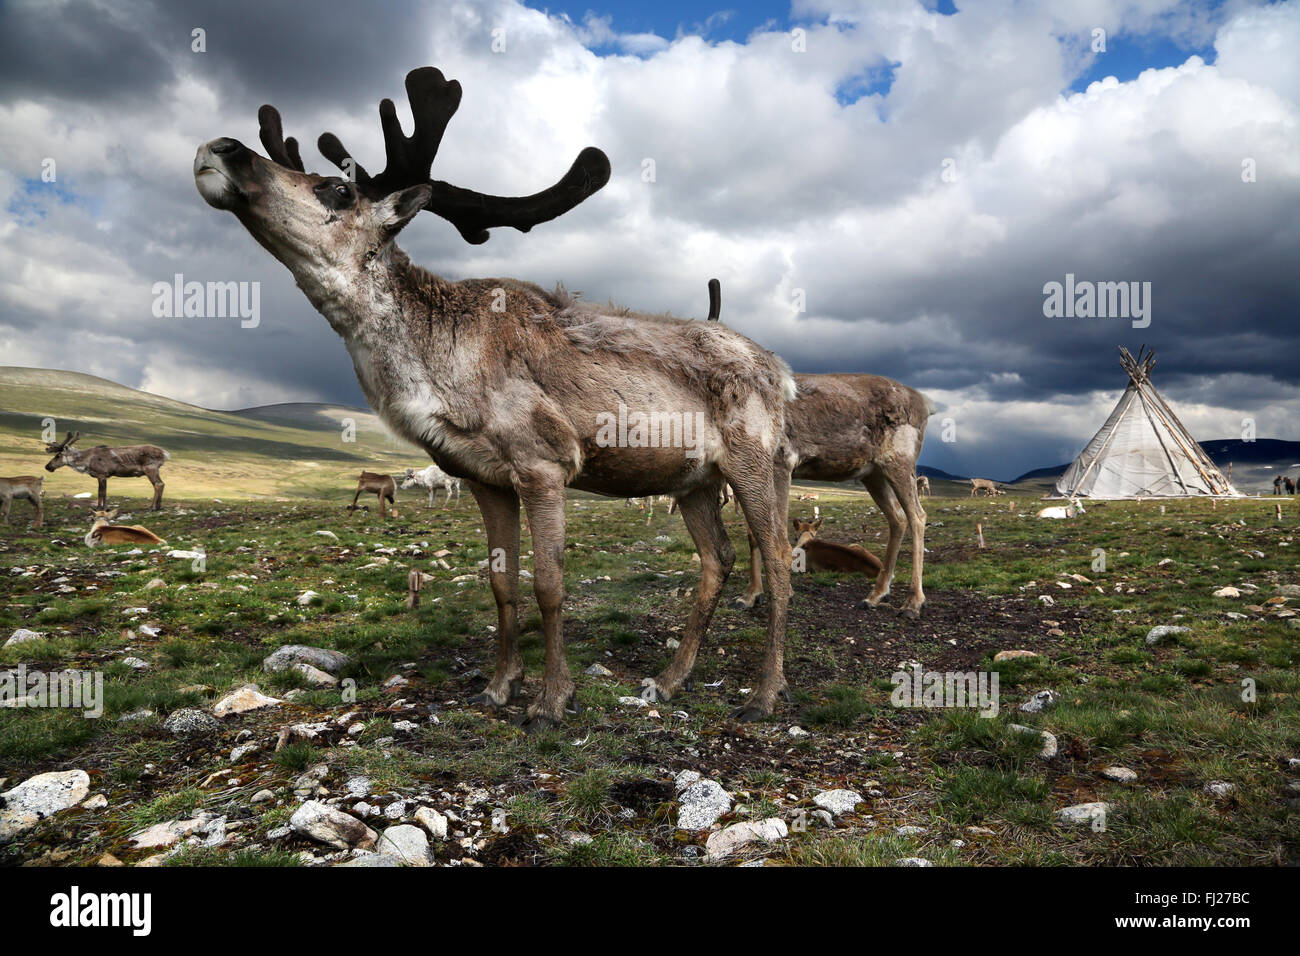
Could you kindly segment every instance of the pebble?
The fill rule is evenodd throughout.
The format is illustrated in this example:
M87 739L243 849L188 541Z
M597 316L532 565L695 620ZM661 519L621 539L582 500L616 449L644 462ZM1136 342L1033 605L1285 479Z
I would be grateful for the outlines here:
M1055 816L1059 822L1070 825L1092 824L1094 820L1104 821L1111 808L1111 804L1104 802L1091 802L1073 805L1063 808L1055 812Z
M711 860L723 859L742 846L751 843L761 841L767 843L775 842L788 836L788 828L784 821L776 818L769 818L762 821L737 823L718 831L711 833L706 842L706 857Z
M1128 768L1120 766L1109 766L1102 770L1102 776L1113 781L1124 783L1131 783L1136 782L1138 776L1136 772Z
M837 816L846 813L854 811L857 805L863 802L862 796L855 791L844 789L835 789L821 792L814 796L813 801L817 806Z
M902 867L933 867L934 865L932 861L919 857L905 857L897 860L895 865Z
M677 827L684 830L699 830L709 828L721 816L729 811L732 805L731 796L715 781L703 779L686 787L680 794L680 805Z
M1155 645L1174 635L1185 633L1191 633L1192 629L1190 627L1170 625L1162 625L1151 628L1146 636L1145 641L1146 645Z
M364 849L373 849L379 838L378 834L356 817L317 801L309 800L301 805L290 818L290 825L294 832L338 849L347 849L357 847Z
M186 737L217 732L220 727L219 723L210 715L200 710L189 708L182 708L171 713L164 722L163 726L166 731L177 737Z

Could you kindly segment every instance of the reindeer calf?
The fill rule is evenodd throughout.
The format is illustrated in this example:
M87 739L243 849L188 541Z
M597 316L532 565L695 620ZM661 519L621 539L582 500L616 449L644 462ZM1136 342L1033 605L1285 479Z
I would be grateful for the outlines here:
M0 523L8 524L12 500L16 498L30 500L35 508L34 528L41 528L43 524L43 504L42 499L43 477L29 476L17 476L8 478L0 478Z
M93 548L102 545L141 544L166 544L166 541L142 526L118 526L108 523L120 514L117 508L110 511L92 510L92 527L84 539L86 545Z
M1036 517L1042 519L1071 519L1077 515L1087 513L1078 498L1072 498L1069 505L1048 507L1042 509L1037 512Z
M461 489L461 479L450 476L436 465L432 464L422 470L406 469L399 487L403 490L418 486L428 490L428 507L433 508L435 501L436 489L442 488L446 495L444 506L449 505L454 491L457 505L459 504Z
M807 570L862 574L874 579L883 568L883 562L861 546L816 540L816 535L823 521L820 516L811 522L792 518L796 536L794 548L796 562L802 554Z
M374 493L378 496L379 509L382 516L387 517L389 512L386 503L395 505L395 498L396 484L394 478L390 475L367 472L363 471L358 478L357 488L353 501L347 510L354 512L357 508L357 501L362 493Z

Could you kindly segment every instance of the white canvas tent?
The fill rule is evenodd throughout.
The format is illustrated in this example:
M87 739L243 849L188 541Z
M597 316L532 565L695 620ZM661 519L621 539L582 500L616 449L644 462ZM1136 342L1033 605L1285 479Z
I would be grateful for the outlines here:
M1121 347L1121 363L1129 378L1129 385L1105 423L1055 485L1056 496L1107 499L1147 497L1240 496L1180 422L1150 382L1150 371L1154 364L1154 354L1141 349L1137 358Z

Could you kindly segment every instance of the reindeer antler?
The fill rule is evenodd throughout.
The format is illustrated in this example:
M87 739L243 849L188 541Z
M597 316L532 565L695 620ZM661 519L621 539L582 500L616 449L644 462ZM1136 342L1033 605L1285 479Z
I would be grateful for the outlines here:
M294 137L284 138L280 114L274 106L267 104L260 107L258 112L259 126L259 137L270 159L278 164L299 172L305 172L297 141Z
M610 177L610 163L604 152L591 146L582 150L566 174L553 186L526 197L498 197L430 179L430 170L447 125L460 103L462 88L456 80L446 80L440 70L428 66L408 72L405 84L415 123L413 135L404 136L393 102L386 98L379 105L387 159L385 171L371 178L334 134L327 132L318 137L318 148L327 159L354 176L359 190L373 200L410 186L428 184L434 191L425 208L450 221L468 243L479 244L488 240L490 227L508 226L527 233L534 225L559 217L602 188ZM263 142L269 153L280 140L279 116L272 107L263 107ZM266 137L268 126L275 135L269 144Z

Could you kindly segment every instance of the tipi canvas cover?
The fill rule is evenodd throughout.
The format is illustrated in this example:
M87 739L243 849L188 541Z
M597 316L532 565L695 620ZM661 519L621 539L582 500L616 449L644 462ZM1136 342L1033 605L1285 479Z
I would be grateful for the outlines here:
M1146 497L1235 496L1239 494L1185 429L1149 381L1155 357L1141 349L1136 359L1123 347L1121 363L1129 377L1129 385L1107 421L1057 482L1054 490L1058 496L1109 499Z

